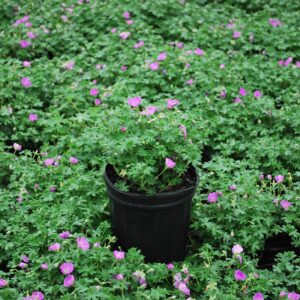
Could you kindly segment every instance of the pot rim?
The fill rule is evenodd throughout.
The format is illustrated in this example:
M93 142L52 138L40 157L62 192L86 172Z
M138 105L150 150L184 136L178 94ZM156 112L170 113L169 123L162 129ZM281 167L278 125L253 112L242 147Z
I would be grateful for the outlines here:
M107 174L107 168L111 166L113 167L114 166L108 163L107 163L105 167L104 174L105 181L108 186L120 194L122 194L131 197L140 197L142 196L147 198L151 198L162 197L162 198L179 195L183 193L189 192L195 190L197 187L199 183L199 175L196 168L192 165L190 165L193 169L196 175L196 181L194 185L189 187L177 190L170 192L163 192L157 193L152 196L149 196L144 193L138 193L126 192L122 191L116 187L115 186L112 182Z

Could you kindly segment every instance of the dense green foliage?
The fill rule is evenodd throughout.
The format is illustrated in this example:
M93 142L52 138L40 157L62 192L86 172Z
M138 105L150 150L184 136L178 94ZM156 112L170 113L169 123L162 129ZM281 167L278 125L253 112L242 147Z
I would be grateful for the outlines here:
M22 299L36 291L42 292L46 299L73 299L186 299L186 295L173 285L179 272L186 281L192 299L228 300L250 299L259 291L267 299L279 299L280 291L290 292L288 299L295 299L291 293L300 291L300 257L292 250L278 255L272 270L261 269L259 261L266 239L280 233L288 234L295 248L300 247L300 91L299 0L248 1L162 0L133 1L127 0L49 1L2 0L0 8L0 300ZM128 182L133 182L140 190L152 192L178 184L189 162L197 167L200 176L199 187L193 201L189 253L185 261L174 263L174 270L163 264L146 264L138 249L131 249L121 261L113 256L115 238L111 233L109 203L102 176L106 162L112 162L126 179L118 187L128 191ZM73 262L75 281L72 286L66 287L59 266L65 262ZM155 178L163 170L166 156L177 162L173 170L166 170L158 183ZM142 105L132 109L127 103L129 98L142 97ZM232 252L233 245L242 245L242 264ZM234 273L238 269L248 275L245 281L235 280ZM78 237L85 237L91 248L84 250L78 243ZM151 116L142 115L148 105L159 109ZM167 110L168 99L179 99L177 105ZM49 246L60 243L60 250L49 252ZM72 234L65 240L58 236L66 230ZM208 199L216 191L218 195L216 202ZM146 284L134 275L139 270ZM48 269L42 269L40 264L48 264ZM181 125L186 126L186 138ZM162 52L167 56L157 59Z

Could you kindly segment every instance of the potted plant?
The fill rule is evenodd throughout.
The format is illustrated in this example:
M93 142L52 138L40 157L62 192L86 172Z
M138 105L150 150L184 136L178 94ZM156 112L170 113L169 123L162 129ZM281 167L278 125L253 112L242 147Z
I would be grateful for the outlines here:
M158 261L165 262L182 260L185 256L191 204L198 181L198 176L195 168L201 157L201 141L204 137L204 131L199 129L197 115L193 113L187 114L179 110L180 102L175 99L169 99L159 105L147 105L147 101L139 97L129 98L126 105L108 112L108 121L106 127L106 132L102 139L103 150L108 162L104 172L104 177L109 197L111 201L112 225L119 244L124 250L133 247L140 249L148 261Z

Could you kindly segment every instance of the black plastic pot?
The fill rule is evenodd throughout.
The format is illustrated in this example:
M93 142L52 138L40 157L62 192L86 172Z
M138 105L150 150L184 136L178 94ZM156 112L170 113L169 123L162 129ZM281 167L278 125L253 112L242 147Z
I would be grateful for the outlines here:
M172 192L160 193L150 197L143 194L122 192L116 188L110 175L113 168L111 165L107 165L104 173L104 177L109 197L111 201L111 211L113 231L118 240L118 245L125 251L132 247L140 249L147 262L163 262L180 261L185 258L188 232L190 217L191 201L194 195L198 180L198 176L194 167L190 167L189 171L195 179L195 184L193 186Z

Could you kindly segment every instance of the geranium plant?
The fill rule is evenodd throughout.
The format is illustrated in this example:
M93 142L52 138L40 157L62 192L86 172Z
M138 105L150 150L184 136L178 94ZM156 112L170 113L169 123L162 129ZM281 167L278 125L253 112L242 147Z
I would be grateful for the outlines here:
M183 113L180 109L180 101L176 99L169 99L163 100L158 104L151 104L140 97L132 97L127 100L127 104L107 112L108 119L107 123L103 123L106 129L102 129L101 144L104 148L104 154L107 158L107 162L113 165L117 174L118 179L116 184L121 190L143 192L149 194L171 190L193 184L193 182L189 182L187 171L190 165L196 166L201 157L201 143L205 135L204 131L199 130L200 125L196 115Z

